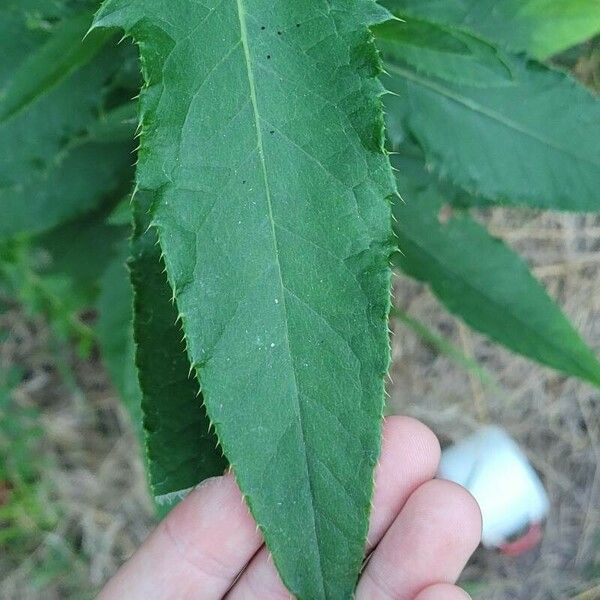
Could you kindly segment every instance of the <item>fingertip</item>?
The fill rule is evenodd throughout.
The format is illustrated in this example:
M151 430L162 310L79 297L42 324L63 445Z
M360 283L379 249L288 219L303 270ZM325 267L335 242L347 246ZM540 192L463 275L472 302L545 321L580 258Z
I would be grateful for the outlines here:
M365 569L359 587L359 598L370 598L383 589L389 596L405 600L414 598L420 590L440 582L452 584L457 580L465 565L479 543L481 532L481 513L473 497L463 488L453 483L440 480L430 480L414 491L377 547Z
M403 416L390 416L384 421L381 463L384 463L384 469L388 461L398 464L399 460L405 460L417 466L427 478L432 478L438 470L441 454L441 447L438 439L431 429L415 418Z
M440 532L437 537L441 540L454 540L461 545L461 553L471 555L478 546L481 540L482 528L482 517L480 508L474 497L463 487L453 482L435 479L422 485L411 497L410 502L416 506L423 507L423 519L436 524Z
M443 584L437 584L430 586L423 590L416 596L415 600L471 600L470 595L461 588L454 585L442 583Z
M387 417L384 426L383 434L384 444L384 450L386 449L385 445L387 437L397 442L400 438L410 442L412 449L411 455L427 474L433 477L437 471L442 453L439 440L436 434L426 425L420 421L411 417L397 416Z
M197 528L203 530L207 523L202 517L208 514L213 518L218 515L227 518L227 514L232 513L230 517L241 521L245 526L253 522L251 517L243 501L242 495L232 473L206 479L192 490L185 499L176 506L162 522L174 533L176 538L186 540L195 538L191 529Z

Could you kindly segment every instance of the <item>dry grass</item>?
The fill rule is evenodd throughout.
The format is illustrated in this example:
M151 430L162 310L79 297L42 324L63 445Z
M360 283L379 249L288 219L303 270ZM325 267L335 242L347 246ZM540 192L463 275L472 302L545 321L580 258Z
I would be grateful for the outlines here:
M0 545L0 599L5 600L89 598L143 540L154 523L153 508L146 489L145 477L136 440L124 408L109 385L97 359L83 361L50 349L46 328L41 323L33 324L16 311L3 316L2 325L8 333L0 354L1 366L5 370L16 364L23 369L24 379L11 395L18 409L39 408L43 435L36 443L34 459L39 456L43 464L36 492L42 502L29 518L19 520L23 528L23 539L18 541L20 553ZM45 510L51 507L57 525L48 531Z

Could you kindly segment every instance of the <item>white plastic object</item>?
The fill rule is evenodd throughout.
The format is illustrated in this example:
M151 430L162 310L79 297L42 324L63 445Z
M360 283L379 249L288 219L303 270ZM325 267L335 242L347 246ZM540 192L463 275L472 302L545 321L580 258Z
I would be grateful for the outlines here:
M470 491L480 505L483 519L483 529L482 542L484 546L503 549L508 554L519 554L538 544L541 534L541 524L549 512L550 504L548 496L538 476L517 444L504 430L496 426L489 426L476 431L473 435L444 450L438 474L440 478L456 482ZM527 531L520 541L515 542L514 537Z

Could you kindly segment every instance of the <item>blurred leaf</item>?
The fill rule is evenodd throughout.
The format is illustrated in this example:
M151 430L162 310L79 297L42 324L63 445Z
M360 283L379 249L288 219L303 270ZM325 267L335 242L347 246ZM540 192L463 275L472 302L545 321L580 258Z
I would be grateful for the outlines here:
M512 76L509 65L503 61L503 57L493 45L455 28L448 28L422 20L410 19L405 22L390 21L377 27L376 32L379 47L389 54L401 56L402 60L420 73L437 77L450 82L475 87L501 86L510 84Z
M55 228L34 238L32 244L46 254L39 269L40 275L67 275L73 283L73 292L79 298L82 308L89 308L96 301L101 278L119 250L119 243L127 240L129 233L128 224L112 224L108 222L106 209L102 209Z
M413 52L406 61L404 54L406 42L402 23L391 22L376 30L390 76L383 83L395 94L388 104L388 112L398 111L402 122L391 120L390 127L401 127L403 131L392 133L392 137L413 136L424 150L427 165L442 179L448 179L474 196L482 196L498 203L527 205L538 208L589 211L600 210L600 102L567 75L518 57L498 54L498 60L509 68L510 77L502 79L494 72L484 77L479 70L477 86L452 82L459 65L470 70L478 55L489 66L490 55L476 44L467 45L468 60L456 61L456 50L446 56L440 49L446 45L454 47L456 36L444 28L437 28L436 52L429 55L424 63L419 63L419 53ZM433 36L432 25L414 21L409 31L417 39L419 27L423 28L429 41ZM445 79L428 74L443 71L446 59L449 64ZM401 42L396 43L396 31Z
M197 383L191 370L180 325L176 324L178 311L172 301L172 292L167 280L155 229L150 227L150 194L138 193L134 199L135 231L132 245L131 278L135 291L135 339L137 343L137 362L143 397L142 402L151 484L158 502L176 500L179 493L197 484L205 478L222 474L228 463L217 446L217 436L209 431L210 424Z
M31 53L13 74L0 97L0 124L26 108L51 90L70 75L90 62L112 36L111 32L105 31L100 32L96 31L84 38L91 25L92 13L86 12L60 22L47 42Z
M130 416L143 448L144 440L142 425L141 394L135 363L135 349L133 341L133 297L126 263L129 251L128 244L124 239L118 252L102 278L100 295L97 302L98 320L95 329L100 347L103 361L111 379L126 407Z
M129 142L134 139L135 132L138 121L138 106L136 102L128 102L119 106L100 116L97 121L93 122L88 129L89 140L95 142L113 143L114 142Z
M483 383L492 386L496 386L489 372L484 368L474 359L467 355L446 338L439 335L424 324L415 318L410 316L407 312L396 307L392 307L391 316L397 319L416 334L425 342L431 346L441 354L445 356L466 370L472 373Z
M110 214L106 222L113 225L132 225L132 208L131 193L121 200Z
M381 2L396 14L403 17L422 17L443 24L451 24L476 34L480 34L493 42L516 52L524 52L538 59L544 59L582 42L600 32L600 3L595 0L385 0Z
M397 147L391 157L392 165L396 173L398 192L405 201L412 201L421 192L435 186L442 195L445 201L450 203L454 206L462 208L475 207L488 207L494 205L491 201L481 196L475 196L445 180L440 179L432 167L426 164L423 152L417 145L406 140Z
M30 3L32 12L11 3L0 7L0 49L5 51L0 76L0 204L4 208L0 225L0 240L20 233L42 231L80 215L99 205L104 198L130 185L133 170L132 141L121 134L120 141L98 135L114 107L113 102L122 102L122 94L115 80L123 62L136 53L129 43L117 46L113 36L90 34L84 42L80 41L92 16L87 3Z
M524 261L500 240L490 236L484 228L466 216L453 218L443 225L438 219L438 212L443 200L435 189L430 189L406 204L398 202L394 208L400 252L395 261L406 274L430 285L432 290L451 312L462 318L470 326L514 351L570 375L577 376L600 387L600 363L538 281L533 277Z

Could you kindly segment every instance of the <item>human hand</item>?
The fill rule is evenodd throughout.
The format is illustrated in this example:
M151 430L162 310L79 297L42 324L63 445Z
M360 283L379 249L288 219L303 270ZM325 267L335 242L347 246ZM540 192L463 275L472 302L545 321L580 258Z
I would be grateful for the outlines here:
M468 492L453 483L433 479L440 456L439 444L433 433L418 421L404 417L388 417L384 426L382 455L376 474L376 481L366 554L368 558L356 590L356 600L465 600L469 596L454 584L481 538L481 516L476 502ZM279 578L272 561L232 475L228 474L204 482L171 512L101 592L99 600L177 600L190 598L205 600L275 600L291 598Z

